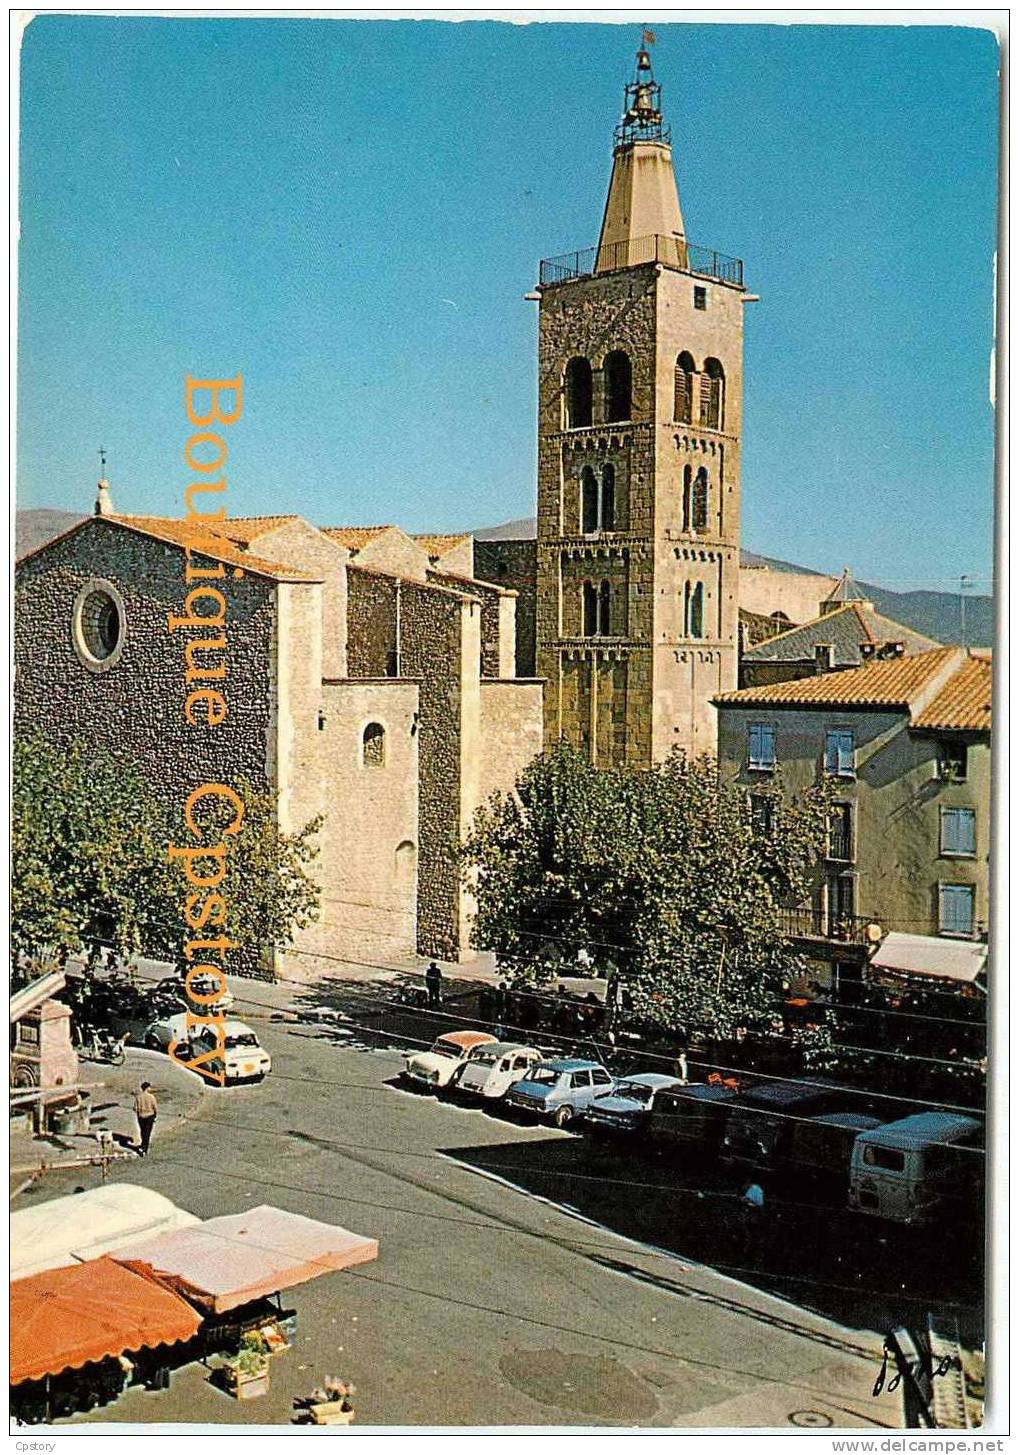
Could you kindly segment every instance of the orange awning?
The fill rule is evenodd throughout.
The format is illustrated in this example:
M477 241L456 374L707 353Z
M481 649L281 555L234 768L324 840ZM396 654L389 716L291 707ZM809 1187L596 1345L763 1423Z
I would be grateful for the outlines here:
M378 1242L341 1228L264 1204L241 1214L213 1218L130 1246L121 1256L121 1261L168 1286L208 1311L221 1313L327 1273L375 1259L378 1255Z
M49 1270L17 1281L10 1288L10 1379L12 1384L57 1374L106 1357L187 1340L195 1336L203 1320L189 1304L178 1295L105 1256L79 1265Z

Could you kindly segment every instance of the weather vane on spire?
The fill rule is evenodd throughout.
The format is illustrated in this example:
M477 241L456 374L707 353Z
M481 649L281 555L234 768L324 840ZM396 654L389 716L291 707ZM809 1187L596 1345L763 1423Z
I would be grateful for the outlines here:
M101 467L101 475L105 478L106 470L106 448L100 445L98 451Z

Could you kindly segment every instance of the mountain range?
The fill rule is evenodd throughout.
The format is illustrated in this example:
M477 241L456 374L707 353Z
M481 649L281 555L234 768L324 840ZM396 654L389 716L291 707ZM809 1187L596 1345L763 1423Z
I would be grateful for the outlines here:
M896 592L856 578L861 588L880 613L933 639L947 644L961 642L960 598L957 594L931 591ZM16 553L19 557L69 529L87 517L49 507L16 511ZM966 638L969 646L991 647L994 639L994 602L990 595L969 595L966 599ZM472 531L479 540L534 539L537 523L531 516ZM793 563L743 550L740 558L743 565L765 565L776 571L816 575L824 574Z

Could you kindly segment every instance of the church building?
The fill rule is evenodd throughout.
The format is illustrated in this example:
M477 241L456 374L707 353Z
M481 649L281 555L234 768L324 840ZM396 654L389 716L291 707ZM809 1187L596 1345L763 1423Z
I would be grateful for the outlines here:
M182 520L116 513L104 479L93 516L20 559L16 572L15 729L122 753L175 804L201 782L249 780L277 793L280 826L291 833L319 816L321 914L286 956L252 970L305 979L337 960L389 962L419 953L454 960L470 955L471 897L460 873L459 850L478 806L495 790L508 791L532 756L564 737L604 765L647 765L680 748L693 755L716 750L713 697L737 686L743 264L687 241L673 170L670 138L647 50L641 50L625 99L598 246L540 264L537 540L480 541L470 535L412 537L396 526L317 526L296 515L203 521L199 534ZM183 720L181 646L166 621L180 607L185 552L230 574L229 717L215 731Z

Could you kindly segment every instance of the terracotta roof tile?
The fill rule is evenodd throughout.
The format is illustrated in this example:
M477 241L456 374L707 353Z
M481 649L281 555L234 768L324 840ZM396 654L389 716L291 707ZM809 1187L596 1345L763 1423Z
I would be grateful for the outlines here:
M991 727L992 705L992 661L982 655L968 657L962 666L914 721L913 726L932 729L989 732Z
M823 704L854 706L906 706L947 664L958 648L949 646L937 648L916 655L874 662L858 668L824 674L797 680L744 689L721 695L713 699L718 704L735 706L765 704L789 706Z
M133 515L93 517L162 541L181 548L189 547L194 551L211 559L242 568L247 572L281 581L319 581L321 577L264 560L242 550L226 538L200 530L180 519Z
M382 525L365 527L323 527L323 533L353 551L357 551L384 532L394 529L393 525Z
M208 528L217 535L222 535L237 543L247 545L260 536L301 518L293 514L259 517L232 517L221 523L213 524Z
M423 547L431 556L439 556L472 539L470 533L460 534L428 534L416 535L412 538Z

